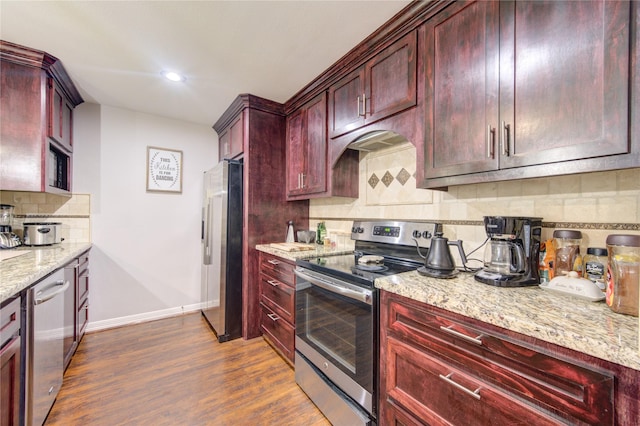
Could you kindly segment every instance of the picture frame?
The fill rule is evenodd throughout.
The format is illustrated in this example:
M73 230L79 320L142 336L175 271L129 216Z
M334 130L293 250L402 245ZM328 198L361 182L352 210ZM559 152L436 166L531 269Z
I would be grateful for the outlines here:
M182 193L182 159L183 155L182 151L151 146L147 146L146 187L147 192L157 192L178 193Z

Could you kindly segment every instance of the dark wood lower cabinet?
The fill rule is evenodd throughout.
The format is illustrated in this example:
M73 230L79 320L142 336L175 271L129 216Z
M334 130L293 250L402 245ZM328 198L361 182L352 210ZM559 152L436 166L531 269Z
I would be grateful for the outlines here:
M381 304L380 406L380 425L388 425L452 425L525 425L567 424L628 425L637 424L639 404L637 399L640 377L640 372L588 356L406 298L382 290Z
M20 331L21 327L20 306L21 298L17 297L12 301L7 303L0 311L0 425L5 426L15 426L19 425L20 409L21 375L20 373L21 363L21 338Z
M261 309L260 326L264 338L287 360L293 365L294 361L295 340L295 277L293 271L295 267L295 263L267 253L260 252L260 305Z

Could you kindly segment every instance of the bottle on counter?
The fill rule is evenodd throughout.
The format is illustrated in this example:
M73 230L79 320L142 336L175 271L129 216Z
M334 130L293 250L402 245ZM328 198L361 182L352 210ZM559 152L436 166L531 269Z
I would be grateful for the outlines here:
M637 316L639 315L640 261L640 235L609 235L606 240L608 256L606 279L606 303L614 312Z
M294 231L293 225L293 221L288 221L288 223L285 242L289 243L294 242L295 242Z
M605 281L606 275L607 255L608 253L606 248L599 248L589 247L583 261L583 277L588 279L595 283L603 292L606 292L606 288Z
M324 244L324 240L326 236L327 231L326 230L325 221L320 221L322 222L318 222L316 236L316 242L319 246Z

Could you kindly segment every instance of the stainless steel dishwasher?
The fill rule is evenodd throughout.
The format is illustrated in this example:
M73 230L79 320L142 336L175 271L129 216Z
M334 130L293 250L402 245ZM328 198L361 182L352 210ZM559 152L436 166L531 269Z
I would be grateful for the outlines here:
M71 284L65 280L64 270L60 269L42 280L27 291L27 322L29 326L27 331L26 366L26 425L39 425L43 424L62 384L64 365L63 343L64 339L64 292Z

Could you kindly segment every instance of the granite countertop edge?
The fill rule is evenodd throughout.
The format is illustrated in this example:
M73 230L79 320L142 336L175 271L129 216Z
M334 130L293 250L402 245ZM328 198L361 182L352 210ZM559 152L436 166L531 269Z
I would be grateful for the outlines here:
M325 257L346 254L353 253L353 247L342 249L332 248L334 249L327 249L323 246L319 245L313 250L295 251L290 251L292 252L277 249L272 247L268 244L260 244L255 246L256 250L277 256L294 262L299 259L310 259L320 257Z
M613 312L603 302L592 302L574 297L552 293L537 287L506 288L496 287L476 282L471 274L463 273L452 279L438 279L426 277L414 271L376 279L375 286L380 289L509 330L583 353L640 371L640 352L638 348L638 318Z
M3 303L21 292L56 270L62 267L92 247L90 242L84 243L63 243L51 246L33 247L20 247L12 250L27 252L20 255L0 262L0 303Z

